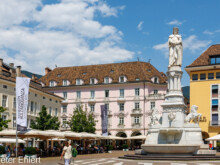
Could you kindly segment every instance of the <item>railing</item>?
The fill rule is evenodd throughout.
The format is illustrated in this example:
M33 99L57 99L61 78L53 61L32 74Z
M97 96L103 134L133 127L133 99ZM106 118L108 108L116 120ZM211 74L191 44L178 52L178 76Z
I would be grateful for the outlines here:
M120 97L116 100L119 102L125 102L126 101L125 97Z
M118 128L124 128L126 126L123 124L118 124Z
M96 99L95 98L91 98L87 101L91 103L92 102L96 102Z
M140 109L133 109L131 115L141 115L142 114L142 110Z
M139 123L132 123L132 127L135 128L140 128L141 126L141 124Z
M147 99L164 99L165 95L159 94L149 94L147 97Z
M218 126L216 127L220 126L220 121L210 121L210 126Z

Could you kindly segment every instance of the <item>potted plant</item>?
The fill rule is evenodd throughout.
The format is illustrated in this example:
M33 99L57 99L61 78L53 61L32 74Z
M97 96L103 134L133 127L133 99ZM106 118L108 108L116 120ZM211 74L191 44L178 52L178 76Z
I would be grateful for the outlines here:
M127 144L123 144L122 149L123 147L123 151L128 151L128 145Z
M104 146L106 147L108 153L112 153L113 147L112 145L108 145Z
M4 146L0 146L0 158L5 158L6 156L5 147Z
M37 158L37 153L36 148L32 147L26 147L25 150L25 157L36 158Z

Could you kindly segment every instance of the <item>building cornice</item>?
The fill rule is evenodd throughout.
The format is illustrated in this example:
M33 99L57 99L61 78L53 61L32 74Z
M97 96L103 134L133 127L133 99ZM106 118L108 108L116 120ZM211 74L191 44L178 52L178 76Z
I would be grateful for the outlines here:
M199 66L189 67L185 67L186 72L190 75L190 72L197 71L204 71L211 70L220 69L220 65L208 65L204 66Z

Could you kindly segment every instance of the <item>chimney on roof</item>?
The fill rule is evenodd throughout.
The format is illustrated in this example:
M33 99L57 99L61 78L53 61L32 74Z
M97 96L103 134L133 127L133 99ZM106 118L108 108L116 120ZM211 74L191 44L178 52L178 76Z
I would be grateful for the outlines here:
M45 70L45 75L46 75L52 70L48 67L46 67Z
M12 68L14 68L14 63L9 63L9 66Z
M2 69L3 67L3 59L0 59L0 75L4 74L3 73Z
M14 63L9 63L10 68L9 71L11 74L12 75L14 71Z
M21 66L17 66L16 71L16 75L17 77L21 77Z
M32 76L31 80L35 81L36 79L35 74L32 74Z

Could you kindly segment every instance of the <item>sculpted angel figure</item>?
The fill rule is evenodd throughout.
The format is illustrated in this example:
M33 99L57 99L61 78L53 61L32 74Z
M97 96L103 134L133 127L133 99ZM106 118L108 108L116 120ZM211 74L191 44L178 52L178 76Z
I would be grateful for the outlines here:
M151 122L150 125L156 125L159 121L161 117L161 115L159 113L158 109L154 107L152 110L151 118Z
M182 64L182 50L183 52L182 44L182 40L181 35L178 34L178 28L173 28L173 34L169 36L168 45L169 43L169 67L174 66L181 66Z

